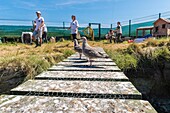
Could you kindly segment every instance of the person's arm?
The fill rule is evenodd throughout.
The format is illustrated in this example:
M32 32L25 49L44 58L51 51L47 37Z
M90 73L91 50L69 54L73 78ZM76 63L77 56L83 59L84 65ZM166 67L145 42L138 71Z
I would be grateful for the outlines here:
M42 28L42 34L44 34L44 25Z
M79 25L78 21L76 21L76 26L78 27L76 27L78 30Z
M120 26L117 26L116 30L119 30L120 28Z
M74 22L76 23L76 28L75 33L78 29L79 25L78 21Z
M71 29L71 25L68 29L69 31Z

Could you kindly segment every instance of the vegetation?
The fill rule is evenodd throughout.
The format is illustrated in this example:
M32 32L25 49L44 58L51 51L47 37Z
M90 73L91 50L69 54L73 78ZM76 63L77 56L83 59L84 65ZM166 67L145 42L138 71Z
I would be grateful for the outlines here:
M170 75L169 77L170 69L170 38L162 38L160 39L149 39L141 44L129 43L125 42L120 44L111 44L106 41L88 41L89 45L96 47L103 47L107 53L113 60L125 73L138 90L143 94L144 98L150 101L152 105L159 110L161 103L161 99L168 100L170 93ZM42 47L34 48L34 46L14 43L0 44L0 52L1 50L0 59L0 93L6 91L5 89L10 89L15 87L25 81L31 78L32 79L37 75L42 72L46 70L53 65L74 53L73 48L73 42L69 41L66 41L62 38L60 38L60 42L55 43L43 44Z
M33 78L40 73L46 70L53 65L56 64L61 61L65 58L69 56L74 53L72 45L69 41L63 41L65 42L51 43L47 44L43 44L42 47L34 48L34 46L21 44L0 44L0 52L1 50L0 59L0 77L1 75L0 82L0 86L2 86L5 84L4 82L11 80L15 78L23 77L24 79L25 80L17 81L20 83L31 78Z

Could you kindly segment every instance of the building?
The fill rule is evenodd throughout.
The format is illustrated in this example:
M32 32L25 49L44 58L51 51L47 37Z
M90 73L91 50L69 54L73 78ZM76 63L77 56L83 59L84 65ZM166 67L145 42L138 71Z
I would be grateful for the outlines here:
M154 22L153 35L155 37L161 37L166 36L170 36L170 20L168 19L160 18Z
M153 28L155 27L151 26L147 26L145 27L141 27L137 28L136 33L136 37L137 39L139 35L139 31L142 31L142 37L145 37L147 34L148 36L147 31L149 31L149 33L152 37L153 32Z

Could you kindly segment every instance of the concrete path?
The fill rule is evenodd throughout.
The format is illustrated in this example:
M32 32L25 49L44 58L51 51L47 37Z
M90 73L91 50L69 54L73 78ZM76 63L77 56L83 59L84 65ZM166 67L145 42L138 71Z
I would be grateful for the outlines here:
M95 59L93 66L89 66L89 62L88 62L84 55L82 59L78 59L79 55L76 53L64 61L59 63L48 69L48 71L44 72L36 77L35 80L29 80L26 82L11 90L11 95L2 95L0 98L0 112L5 113L51 113L156 113L153 107L146 101L142 100L142 95L134 86L120 69L116 65L111 59ZM100 48L98 48L101 52L107 54Z

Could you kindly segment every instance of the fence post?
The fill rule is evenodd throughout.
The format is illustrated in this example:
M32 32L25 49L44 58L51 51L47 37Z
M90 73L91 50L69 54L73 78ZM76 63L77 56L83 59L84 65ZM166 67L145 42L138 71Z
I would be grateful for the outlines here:
M113 24L111 24L111 30L113 28Z
M101 41L101 24L99 24L99 38Z
M159 20L161 17L161 13L159 13Z
M63 29L65 29L65 22L63 22Z
M129 20L129 38L131 35L131 20Z

